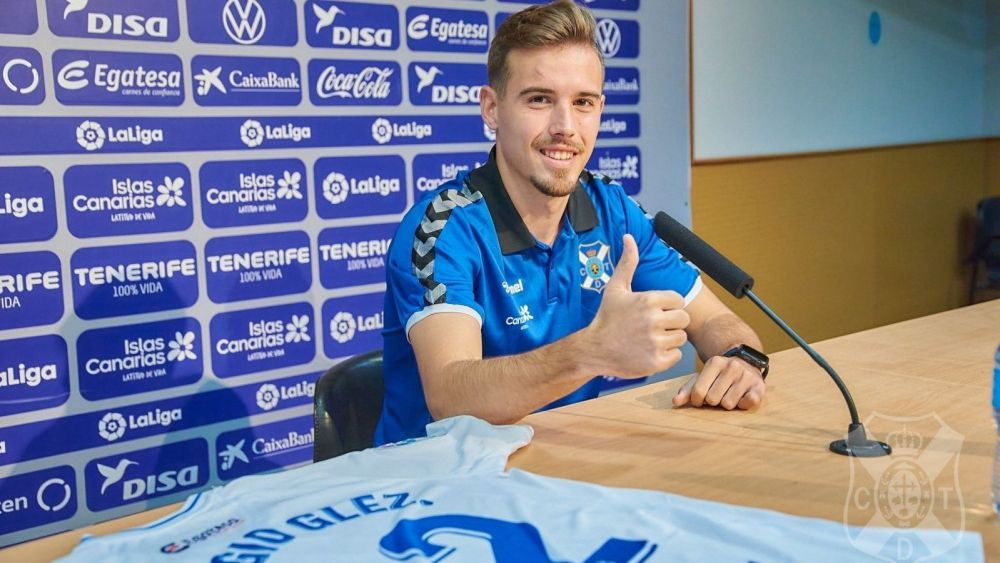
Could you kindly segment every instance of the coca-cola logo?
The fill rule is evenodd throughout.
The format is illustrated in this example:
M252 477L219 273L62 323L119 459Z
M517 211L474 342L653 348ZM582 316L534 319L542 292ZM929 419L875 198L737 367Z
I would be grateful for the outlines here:
M338 72L337 66L329 66L319 74L316 84L316 95L324 99L333 97L340 98L365 99L386 99L392 94L392 87L391 78L396 69L373 66L366 67L357 72Z

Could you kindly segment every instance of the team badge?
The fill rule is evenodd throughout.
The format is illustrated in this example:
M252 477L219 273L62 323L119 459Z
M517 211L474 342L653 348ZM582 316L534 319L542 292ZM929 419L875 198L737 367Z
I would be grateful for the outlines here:
M582 277L581 288L601 293L613 274L613 266L609 257L610 251L609 245L599 241L593 243L581 244L579 250L579 259L582 265L580 272Z

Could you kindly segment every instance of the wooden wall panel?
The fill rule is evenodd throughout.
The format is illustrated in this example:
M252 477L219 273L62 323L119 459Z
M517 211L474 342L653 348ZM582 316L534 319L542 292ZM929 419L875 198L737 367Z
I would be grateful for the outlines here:
M692 171L692 216L695 230L755 277L757 293L810 342L965 305L966 273L962 260L968 240L969 220L976 201L985 195L988 177L1000 182L1000 142L980 140L824 154L770 158L764 160L694 164ZM748 320L761 335L768 350L780 350L794 344L748 302L727 298L727 303Z

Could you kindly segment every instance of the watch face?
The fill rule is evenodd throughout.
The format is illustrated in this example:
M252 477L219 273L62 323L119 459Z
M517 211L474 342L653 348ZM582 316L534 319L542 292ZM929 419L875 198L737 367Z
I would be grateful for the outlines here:
M764 366L768 365L769 359L766 355L748 346L744 345L741 348L742 354L755 363L763 367Z

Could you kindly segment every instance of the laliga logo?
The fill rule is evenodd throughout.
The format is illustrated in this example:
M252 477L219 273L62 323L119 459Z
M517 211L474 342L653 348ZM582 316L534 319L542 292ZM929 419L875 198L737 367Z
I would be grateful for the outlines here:
M91 151L99 150L104 145L106 138L105 132L100 124L94 121L87 120L80 124L76 130L77 143L86 150Z
M223 22L226 33L233 41L244 45L257 43L262 37L266 28L266 15L258 0L228 0L223 9Z
M121 414L114 412L107 412L98 423L99 436L109 442L116 441L124 435L127 426L124 418Z
M433 133L431 124L422 124L412 121L408 123L400 124L393 124L384 118L378 118L373 123L371 128L373 139L379 144L384 144L390 141L394 137L413 137L419 139L429 136Z
M391 140L393 132L391 123L387 120L383 118L377 118L371 127L373 139L379 144L385 144Z
M247 119L242 125L240 129L240 136L242 141L247 147L252 148L260 146L264 139L264 130L261 124L257 120Z
M597 22L597 27L595 31L595 39L600 50L605 57L614 57L619 51L621 44L621 33L616 23L610 19L602 19Z
M271 410L277 406L280 400L280 393L277 387L272 384L263 384L258 390L256 394L256 404L262 409L266 411Z
M370 316L356 315L342 311L335 314L331 320L329 326L331 337L339 343L343 344L352 340L355 336L357 332L365 332L382 329L384 325L384 318L382 312Z
M335 205L341 203L346 200L350 190L347 178L342 174L338 172L330 172L323 181L323 194L326 200Z
M339 343L345 343L353 339L357 328L353 315L346 312L338 312L330 322L330 331L331 337Z

